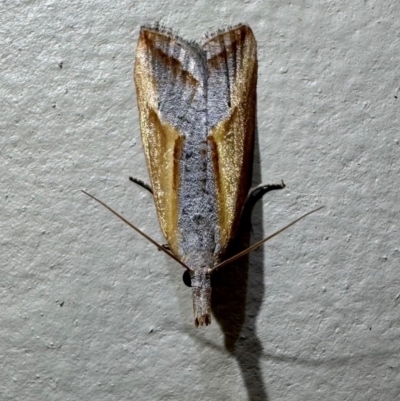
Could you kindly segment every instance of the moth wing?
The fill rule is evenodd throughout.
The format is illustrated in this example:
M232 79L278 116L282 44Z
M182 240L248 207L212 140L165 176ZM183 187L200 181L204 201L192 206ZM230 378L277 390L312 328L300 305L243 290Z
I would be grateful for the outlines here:
M218 34L205 42L202 47L206 51L208 74L208 107L209 131L208 138L211 148L217 196L218 211L220 227L220 247L222 253L226 248L230 239L234 238L251 182L254 139L256 100L257 68L256 41L251 30L246 24Z
M177 129L178 124L176 120L181 118L175 107L185 103L185 99L190 99L196 90L196 84L195 71L188 72L188 65L197 65L191 58L191 50L189 45L183 43L172 35L160 31L156 28L142 28L137 47L135 63L134 78L136 85L142 141L151 182L158 217L162 231L171 249L175 255L179 255L178 221L179 163L184 137Z

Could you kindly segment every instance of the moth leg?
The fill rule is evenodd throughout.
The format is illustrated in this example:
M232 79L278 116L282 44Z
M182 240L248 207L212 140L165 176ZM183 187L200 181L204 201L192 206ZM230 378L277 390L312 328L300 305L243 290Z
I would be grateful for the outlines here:
M273 190L277 190L285 188L284 182L282 180L281 184L262 184L254 188L251 188L247 196L241 216L240 223L242 226L242 230L251 220L251 215L254 207L257 202L268 192ZM251 222L249 226L251 228Z
M145 183L145 182L139 179L131 177L129 177L129 179L130 181L135 183L148 191L152 194L153 194L153 191L150 185Z
M151 186L143 181L139 179L131 177L129 177L129 180L135 183L148 191L152 194L153 194L153 192ZM171 251L171 249L168 244L162 244L161 247L168 251ZM161 250L159 249L158 249L159 251Z
M129 177L129 180L135 183L148 191L153 195L153 191L150 185L139 179L131 177ZM161 247L168 251L172 251L171 250L168 244L162 244ZM159 249L158 249L159 251L161 250Z
M283 181L281 181L281 184L262 184L250 189L245 203L245 209L252 210L256 202L262 198L266 193L273 190L277 190L284 189L285 185Z

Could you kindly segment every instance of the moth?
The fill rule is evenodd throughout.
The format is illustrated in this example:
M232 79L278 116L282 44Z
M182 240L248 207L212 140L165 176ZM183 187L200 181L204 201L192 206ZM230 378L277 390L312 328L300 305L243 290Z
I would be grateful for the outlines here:
M90 194L85 193L100 203L184 267L189 274L192 289L194 321L196 327L211 324L211 275L213 271L248 253L315 210L299 218L272 235L229 259L223 260L229 243L235 237L250 189L254 141L256 101L257 67L256 40L249 26L242 24L206 37L201 43L187 41L158 25L142 27L137 45L134 75L136 85L142 141L151 183L151 188L139 180L132 179L152 192L161 228L169 247L163 247L105 204ZM283 184L263 186L264 191L284 188Z

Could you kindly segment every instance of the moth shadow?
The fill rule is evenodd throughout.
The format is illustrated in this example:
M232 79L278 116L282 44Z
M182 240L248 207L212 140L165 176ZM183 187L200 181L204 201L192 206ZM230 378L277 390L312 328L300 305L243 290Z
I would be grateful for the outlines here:
M262 306L265 291L264 278L264 256L263 247L258 249L216 272L213 280L212 303L212 312L224 335L225 348L237 360L248 395L248 399L254 401L268 401L268 397L264 382L260 364L263 353L262 343L257 336L257 317ZM238 233L229 248L227 258L249 248L252 229L261 240L264 236L262 228L263 215L261 202L258 202L265 193L260 192L259 197L254 196L251 202L247 204L242 216ZM261 183L260 157L257 128L256 127L253 172L253 182ZM251 222L253 216L254 226Z
M224 334L225 348L231 353L233 353L246 319L246 307L247 293L249 274L249 255L246 255L213 273L212 280L212 297L211 302L212 312L215 318ZM230 246L227 253L226 258L233 256L248 247L250 243L251 226L243 227L239 227L238 234Z
M224 333L225 347L231 354L235 351L237 342L240 338L244 339L246 336L242 333L244 324L249 325L253 327L262 302L264 291L264 283L263 276L262 261L259 257L256 264L252 264L250 270L250 259L254 259L254 255L247 254L229 265L218 270L212 275L212 299L211 303L213 315ZM252 230L251 217L255 205L262 195L247 204L244 210L238 232L235 238L230 245L227 253L226 258L233 256L246 249L250 246L250 239ZM255 253L259 255L261 253L256 250Z

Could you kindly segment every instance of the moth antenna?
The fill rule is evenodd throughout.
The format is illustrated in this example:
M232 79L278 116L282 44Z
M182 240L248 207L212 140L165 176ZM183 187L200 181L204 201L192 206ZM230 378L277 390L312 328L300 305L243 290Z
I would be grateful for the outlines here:
M301 220L310 215L324 208L324 206L322 206L305 214L290 223L277 231L271 235L256 243L251 246L243 251L224 261L212 268L209 273L234 261L256 249L266 242L284 231Z
M153 244L161 251L165 253L177 262L183 267L189 271L193 271L189 267L180 260L171 252L167 250L161 245L159 244L154 240L142 231L127 220L121 215L117 212L115 211L109 206L94 196L90 194L83 190L81 190L82 192L99 203L120 219L126 224L140 234L149 241Z

